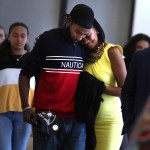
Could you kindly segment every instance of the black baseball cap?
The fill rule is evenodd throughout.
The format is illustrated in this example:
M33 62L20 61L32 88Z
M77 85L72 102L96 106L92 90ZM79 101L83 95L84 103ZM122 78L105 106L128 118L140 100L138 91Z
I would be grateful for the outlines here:
M92 28L94 19L94 13L92 9L88 6L84 4L76 4L78 5L74 6L75 7L71 10L70 15L71 16L73 21L80 26L84 28L88 29Z

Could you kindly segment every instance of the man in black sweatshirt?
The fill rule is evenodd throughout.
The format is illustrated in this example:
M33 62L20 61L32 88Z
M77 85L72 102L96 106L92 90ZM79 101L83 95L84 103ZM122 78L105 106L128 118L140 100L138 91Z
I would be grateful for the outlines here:
M69 15L67 15L66 26L62 28L56 28L41 34L20 73L19 82L19 88L21 97L23 113L25 122L33 123L37 123L37 119L35 113L43 111L49 111L56 115L58 119L59 125L52 126L53 119L48 126L48 131L52 127L53 132L49 132L44 134L40 133L36 130L34 125L33 127L33 149L36 150L49 150L47 149L58 150L66 149L71 150L84 150L85 148L86 133L85 130L85 124L77 120L75 114L75 102L74 97L78 81L79 75L83 68L83 62L81 54L81 48L79 42L86 36L90 34L91 29L93 25L94 17L94 13L92 9L88 6L83 4L77 4L71 11ZM34 99L34 104L35 112L30 108L28 101L28 97L29 81L32 76L35 76L36 80L36 85ZM45 116L43 119L47 121ZM59 128L58 132L54 132ZM49 112L47 116L51 115Z

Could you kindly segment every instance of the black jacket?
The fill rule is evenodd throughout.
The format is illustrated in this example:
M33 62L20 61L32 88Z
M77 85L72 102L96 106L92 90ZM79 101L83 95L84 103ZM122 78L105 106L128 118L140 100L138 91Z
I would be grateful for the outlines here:
M103 100L101 96L105 89L105 87L104 82L101 81L96 78L92 75L87 72L83 71L84 72L81 72L79 77L78 84L75 97L76 101L75 105L76 109L76 111L77 119L81 121L86 123L86 150L93 150L95 149L96 141L94 127L96 115L100 107L100 104L102 100Z
M135 53L131 62L129 68L126 79L124 85L122 89L121 99L122 103L122 111L124 124L123 131L122 133L124 134L128 132L129 132L130 128L134 125L135 121L140 114L147 99L150 91L150 48Z

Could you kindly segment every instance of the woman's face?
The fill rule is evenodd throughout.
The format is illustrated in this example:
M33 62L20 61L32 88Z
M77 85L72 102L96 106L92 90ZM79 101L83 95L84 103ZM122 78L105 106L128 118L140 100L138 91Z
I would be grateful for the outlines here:
M23 50L25 45L27 42L27 29L25 27L21 26L16 26L12 28L8 37L8 41L9 40L11 44L11 48L14 49L19 50Z
M92 49L97 48L99 46L97 32L95 28L93 27L91 30L90 34L84 38L83 37L82 44L85 45L87 48Z
M0 29L0 45L5 39L5 33L3 29L1 27Z
M149 42L148 42L144 40L139 40L141 41L138 41L136 45L136 49L137 51L142 50L146 48L150 47L150 46Z

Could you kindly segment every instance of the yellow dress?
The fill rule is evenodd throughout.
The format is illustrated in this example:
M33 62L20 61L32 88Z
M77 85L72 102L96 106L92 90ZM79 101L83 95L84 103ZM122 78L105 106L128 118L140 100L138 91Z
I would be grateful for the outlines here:
M123 123L121 109L121 102L119 98L119 97L112 96L104 94L102 94L104 101L101 103L99 111L96 117L95 128L96 139L97 141L96 146L96 150L119 150L122 141L121 130L122 132ZM123 52L122 47L119 45L107 44L104 49L104 52L101 57L97 62L90 64L85 64L84 69L86 71L93 75L100 80L104 82L106 86L111 87L116 87L117 85L116 81L113 74L111 67L111 64L108 55L108 51L110 47L112 47L117 46L122 54Z

